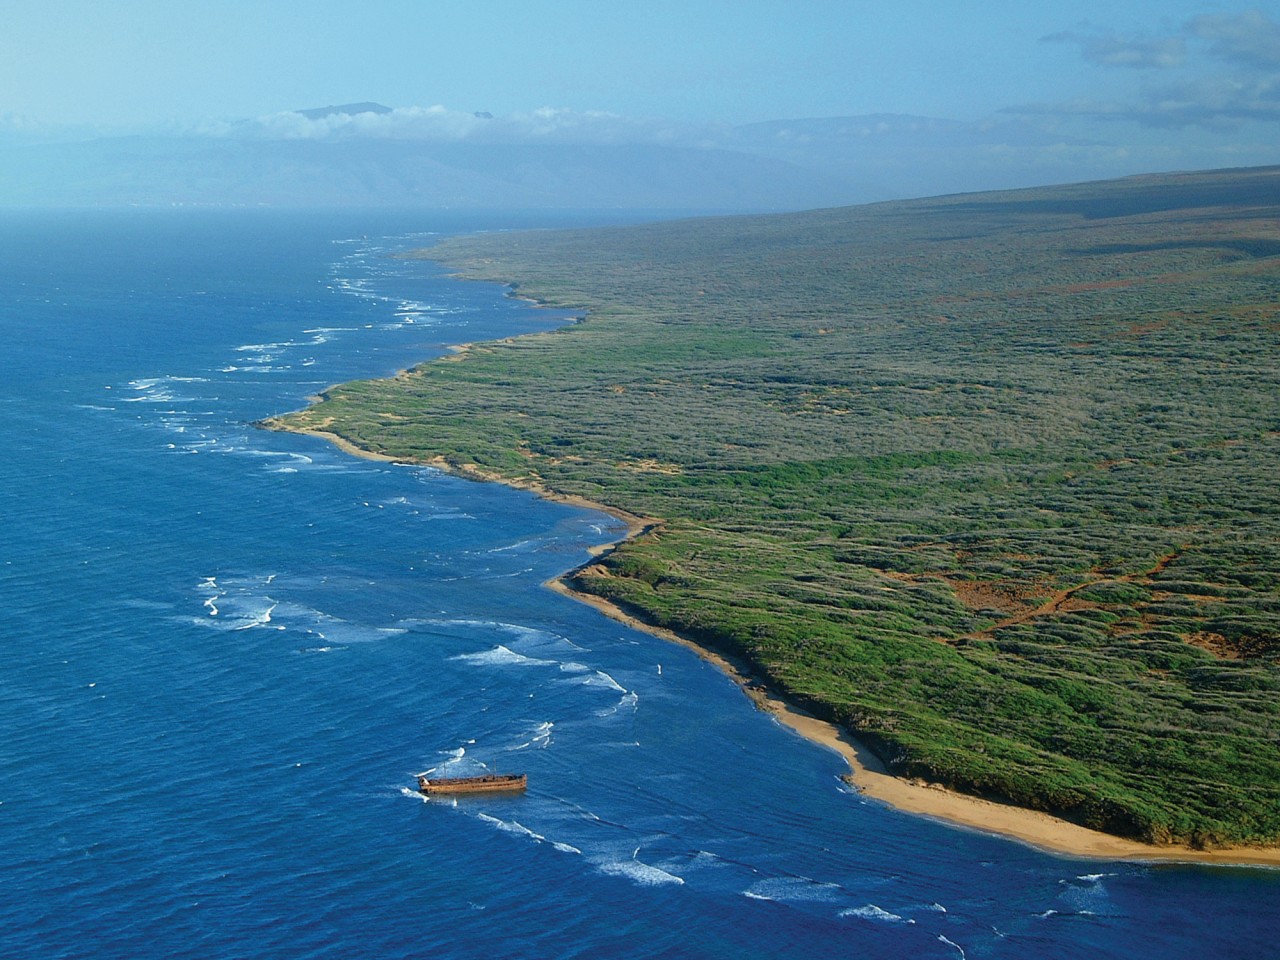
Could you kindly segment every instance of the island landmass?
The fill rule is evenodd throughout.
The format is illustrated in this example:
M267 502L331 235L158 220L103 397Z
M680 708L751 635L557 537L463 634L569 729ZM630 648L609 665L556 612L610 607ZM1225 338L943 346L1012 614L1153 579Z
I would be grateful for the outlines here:
M630 536L563 578L563 589L711 653L780 719L861 764L853 782L893 804L1079 855L1280 863L1280 361L1280 167L1173 175L755 217L713 218L629 227L452 238L422 253L469 278L509 283L518 296L582 313L581 321L554 331L482 344L383 381L345 383L271 426L339 438L359 453L423 463L602 506L630 520Z

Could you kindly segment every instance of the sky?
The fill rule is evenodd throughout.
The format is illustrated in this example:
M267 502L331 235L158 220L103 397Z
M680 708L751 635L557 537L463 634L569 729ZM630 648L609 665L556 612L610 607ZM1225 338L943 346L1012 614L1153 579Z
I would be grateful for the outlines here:
M307 136L288 120L291 110L371 100L399 110L377 129L395 125L414 136L467 136L477 110L509 121L507 132L538 127L608 128L617 136L690 138L706 124L735 125L780 119L899 114L981 123L1012 121L1136 152L1144 161L1178 167L1220 157L1224 166L1280 160L1280 0L1240 4L1217 0L934 0L785 0L476 0L442 3L431 0L225 0L211 4L183 0L48 0L8 6L0 33L0 133L36 136L65 128L116 134L154 131L224 133L238 121L253 120L270 135Z

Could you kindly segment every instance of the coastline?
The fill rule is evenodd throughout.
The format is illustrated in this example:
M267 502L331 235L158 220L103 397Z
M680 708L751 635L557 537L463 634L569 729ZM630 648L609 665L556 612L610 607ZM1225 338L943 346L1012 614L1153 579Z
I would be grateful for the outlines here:
M549 589L592 607L618 622L690 649L730 677L757 708L802 737L838 753L851 769L843 779L860 795L903 812L1018 841L1049 854L1076 859L1209 864L1224 866L1280 867L1280 848L1242 847L1202 850L1178 845L1157 846L1102 833L1042 812L959 793L936 784L894 777L865 745L836 725L816 717L785 700L741 664L668 629L648 624L603 598L574 589L566 580L591 568L591 561L544 583ZM264 428L322 438L351 455L371 460L429 466L457 476L527 490L543 498L606 513L624 522L628 528L623 538L591 547L592 559L661 525L659 520L635 515L582 497L549 490L536 481L508 478L466 465L459 467L438 457L425 460L406 460L367 450L326 429L294 427L273 416L258 423Z
M1212 864L1224 866L1280 867L1280 848L1239 847L1205 851L1177 845L1155 846L1099 832L1045 813L964 794L938 785L894 776L864 744L834 724L818 718L783 699L739 663L664 628L646 624L605 599L573 589L563 579L585 570L581 567L545 584L552 590L590 605L618 622L686 647L723 671L738 684L754 705L800 736L840 754L851 770L843 779L860 795L903 812L1022 842L1045 853L1073 859Z

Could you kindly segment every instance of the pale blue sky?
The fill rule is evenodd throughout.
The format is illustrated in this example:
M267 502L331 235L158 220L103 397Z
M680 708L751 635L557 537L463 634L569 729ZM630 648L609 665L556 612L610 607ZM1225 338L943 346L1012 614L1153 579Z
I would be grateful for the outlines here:
M195 4L178 0L47 0L8 6L0 33L0 113L46 122L140 126L214 118L251 117L310 106L372 99L394 107L436 106L507 114L549 106L688 121L744 121L889 112L974 120L1012 106L1139 96L1150 71L1086 60L1086 45L1111 40L1132 45L1173 38L1203 55L1210 44L1190 36L1186 25L1205 15L1240 15L1252 9L1276 23L1280 4L1240 5L1172 0L1153 2L1070 0L955 2L788 0L474 0L444 4L427 0L261 0ZM1198 77L1247 67L1205 55L1163 72ZM1044 41L1065 33L1075 40Z

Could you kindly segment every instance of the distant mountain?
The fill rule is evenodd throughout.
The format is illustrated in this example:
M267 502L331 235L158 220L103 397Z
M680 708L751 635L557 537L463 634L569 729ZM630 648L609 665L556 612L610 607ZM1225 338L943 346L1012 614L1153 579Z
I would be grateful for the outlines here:
M367 113L382 115L392 113L392 109L377 103L369 102L365 102L336 106L329 106L295 111L308 119L316 120L336 115L351 116Z
M0 205L70 206L181 205L311 207L667 209L690 211L728 211L796 209L829 204L850 194L836 179L781 160L726 150L638 145L443 143L381 139L285 140L119 138L9 150L0 167Z
M314 108L223 124L186 135L9 144L0 156L0 206L190 205L312 207L599 208L734 212L784 210L1095 179L1115 175L1113 151L1101 145L1048 133L1016 118L977 123L886 114L772 121L738 126L712 125L676 127L604 114L548 110L497 118L484 111L456 112L439 107L393 109L372 101Z
M1100 144L1047 131L1019 119L1000 119L972 122L894 114L766 121L733 127L720 143L726 148L790 162L846 182L855 182L881 200L1078 181L1114 175L1104 166L1089 167L1090 157Z

